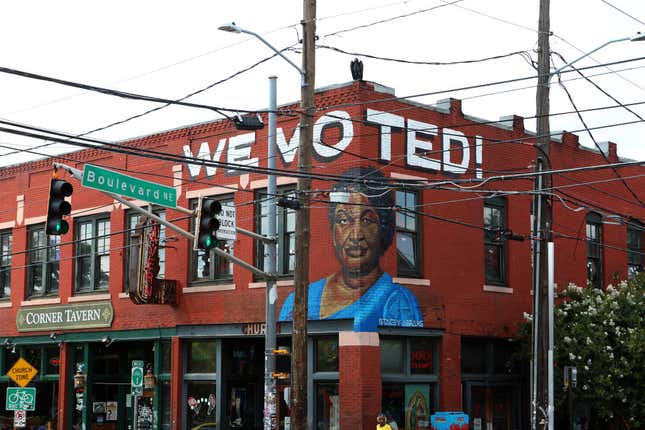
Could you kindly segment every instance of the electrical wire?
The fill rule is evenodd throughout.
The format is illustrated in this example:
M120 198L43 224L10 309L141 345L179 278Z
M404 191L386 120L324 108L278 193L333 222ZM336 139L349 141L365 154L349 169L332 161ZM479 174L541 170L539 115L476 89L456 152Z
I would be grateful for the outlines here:
M425 61L409 60L390 57L386 57L363 53L351 52L332 46L319 44L315 47L329 50L352 56L375 59L385 61L401 63L405 64L422 65L443 66L450 65L471 64L506 58L517 55L523 56L529 55L527 50L519 51L476 59L452 61L448 62L430 61Z
M589 136L592 140L602 156L609 165L610 161L607 155L600 146L593 135L591 131L578 110L576 105L570 93L564 84L559 80L559 85L563 88L569 99L569 100L576 111L579 119L583 125ZM622 178L620 174L616 169L612 168L615 175L620 178L622 183L625 187L636 200L638 202L645 208L645 204L629 185ZM639 119L644 120L638 114Z

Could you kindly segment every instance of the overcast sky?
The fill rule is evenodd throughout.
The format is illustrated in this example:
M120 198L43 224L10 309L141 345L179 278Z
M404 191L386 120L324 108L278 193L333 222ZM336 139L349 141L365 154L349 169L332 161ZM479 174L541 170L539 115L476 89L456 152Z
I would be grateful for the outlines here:
M231 21L260 34L279 49L296 44L301 34L302 0L265 1L214 1L112 0L108 2L20 0L0 4L3 21L0 31L0 66L73 81L174 100L218 82L272 54L268 48L250 36L217 31L218 26ZM423 62L458 62L524 51L536 61L539 0L356 0L350 1L318 0L317 44L360 54ZM531 118L535 113L535 79L502 85L459 91L461 87L535 75L527 56L513 55L499 60L453 65L419 65L364 58L364 79L394 88L398 97L451 90L412 100L430 104L447 97L462 98L464 113L492 121L511 113ZM127 100L0 73L0 118L77 135L135 115L159 105L153 103ZM570 61L608 41L645 31L645 0L551 0L551 49ZM268 76L278 75L278 104L298 101L300 94L298 73L281 58L275 58L193 97L187 101L240 109L266 109L268 102ZM576 64L580 67L624 61L610 67L598 67L584 71L603 90L623 104L645 102L645 61L626 61L645 56L645 42L623 42L610 45ZM174 106L91 135L99 139L120 140L219 118L210 111ZM591 130L597 142L609 140L618 143L618 156L645 161L645 124L641 123ZM351 81L349 63L354 56L319 47L316 52L316 88ZM617 102L571 72L562 77L578 109L617 106ZM636 121L645 116L645 105L620 108L581 113L589 128ZM595 145L576 115L558 115L551 118L551 130L577 131L583 146ZM573 111L570 100L554 78L551 91L551 114ZM2 133L0 145L27 150L45 143ZM29 159L23 153L19 157L0 155L1 166ZM59 145L33 149L41 153L62 151ZM301 54L289 51L286 55L299 66ZM535 130L535 121L527 120L526 129ZM555 66L565 64L554 55ZM0 147L1 155L10 150Z

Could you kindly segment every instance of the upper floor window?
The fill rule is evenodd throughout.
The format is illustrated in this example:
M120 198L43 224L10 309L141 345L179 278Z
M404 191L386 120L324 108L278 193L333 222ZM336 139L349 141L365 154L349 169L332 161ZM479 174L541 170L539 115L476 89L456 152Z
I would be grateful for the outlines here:
M125 236L126 249L124 263L124 291L128 291L129 283L130 260L133 246L132 235L135 231L139 223L144 215L139 212L133 211L128 211L126 218L126 224L128 229ZM159 271L156 278L160 279L165 277L165 253L166 231L166 227L161 224L159 235L159 246L158 250L159 264ZM153 214L165 220L165 211L154 208ZM149 230L143 230L144 234L148 234Z
M29 252L27 292L27 297L41 296L53 294L57 294L59 290L59 273L60 251L60 236L46 234L44 226L41 225L30 229L28 238L29 244Z
M586 217L586 232L587 254L587 278L590 285L596 288L602 288L602 230L601 225L602 219L600 215L596 213L589 213Z
M645 227L642 223L636 220L630 220L627 226L627 243L628 265L628 276L632 278L635 274L644 270L644 249L643 247L644 243L643 239Z
M109 264L110 242L110 222L109 217L101 217L99 218L84 218L76 222L76 250L75 254L76 274L76 279L75 290L78 292L86 292L98 290L107 290L109 285L109 275L110 271Z
M233 273L233 263L218 255L213 250L205 251L200 249L191 253L191 280L194 282L214 280L228 280L232 279ZM217 247L233 256L233 249L234 241L230 240L217 240ZM218 200L222 206L234 206L233 196L227 196ZM198 202L196 200L191 203L192 208L197 208ZM194 222L191 227L192 231L195 231Z
M12 236L11 231L0 232L0 298L9 298L11 291L10 280L11 282L11 254Z
M506 280L506 241L501 239L501 234L506 227L506 201L503 197L487 198L484 204L484 247L485 259L484 263L485 269L485 279L487 283L498 284L504 284Z
M277 255L276 270L278 274L285 275L293 273L295 266L295 225L296 215L294 210L278 206L276 206L276 219ZM268 230L268 212L269 204L274 204L273 200L267 195L266 190L257 194L257 229L259 234L267 235ZM268 257L265 246L262 242L257 241L257 266L261 269L265 268L268 261ZM295 197L295 191L278 190L278 194L282 194L286 196Z
M396 192L396 204L397 208L396 217L397 270L398 276L421 276L420 239L420 228L419 217L416 211L418 204L418 194L410 191L400 190Z

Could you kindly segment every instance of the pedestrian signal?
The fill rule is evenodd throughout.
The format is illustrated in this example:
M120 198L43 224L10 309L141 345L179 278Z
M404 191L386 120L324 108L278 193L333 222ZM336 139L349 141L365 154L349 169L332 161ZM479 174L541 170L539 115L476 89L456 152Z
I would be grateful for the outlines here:
M46 234L51 235L61 235L67 233L69 229L69 224L62 217L71 214L71 204L64 198L71 196L73 189L72 185L66 181L58 179L51 179L46 224Z

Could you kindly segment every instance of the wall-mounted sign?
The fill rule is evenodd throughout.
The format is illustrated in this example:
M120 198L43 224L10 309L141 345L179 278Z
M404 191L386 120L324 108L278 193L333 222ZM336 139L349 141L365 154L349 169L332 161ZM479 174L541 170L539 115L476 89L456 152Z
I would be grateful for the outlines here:
M245 335L265 335L266 331L266 324L264 323L257 322L255 323L247 323L242 325L242 334Z
M44 331L70 329L78 329L110 327L114 316L114 311L111 302L94 302L90 303L80 303L19 309L16 316L16 324L18 332L37 331Z

